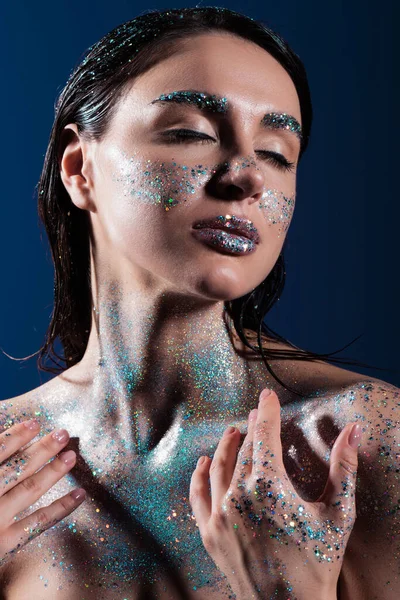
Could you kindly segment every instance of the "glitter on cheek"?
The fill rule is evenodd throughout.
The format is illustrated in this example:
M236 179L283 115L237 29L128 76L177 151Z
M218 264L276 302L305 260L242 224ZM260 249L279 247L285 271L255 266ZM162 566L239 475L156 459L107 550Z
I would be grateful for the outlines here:
M223 163L210 167L199 164L192 167L184 164L180 165L172 159L170 163L159 162L147 160L143 162L136 156L128 157L126 152L120 151L118 172L112 172L112 181L121 185L123 196L150 205L161 205L166 212L179 204L186 203L192 199L197 190L203 189L209 180L220 168L237 170L255 165L254 160L249 160L245 158L239 158L231 168L228 163Z
M288 197L281 191L274 189L267 189L263 194L262 198L259 203L259 207L267 221L272 225L278 225L279 229L279 235L287 232L293 215L295 204L295 193Z
M123 197L127 197L132 201L138 201L143 204L154 205L160 205L166 212L179 204L185 203L192 198L197 189L204 187L205 183L214 171L213 169L208 169L201 164L194 167L190 167L186 165L178 165L174 160L170 163L152 161L148 160L144 162L136 157L130 157L122 150L120 162L119 173L112 173L112 180L122 186Z
M119 173L112 173L112 180L122 186L122 195L132 200L137 200L141 203L151 205L160 205L166 212L178 205L190 202L197 190L203 189L210 177L220 169L237 171L250 167L257 167L253 157L240 157L231 165L227 163L216 164L212 167L207 167L202 164L191 167L187 165L180 165L174 161L170 163L159 163L148 160L144 164L135 156L129 158L126 152L121 151ZM270 224L279 226L279 234L287 232L294 211L295 195L289 197L274 189L266 189L258 206L265 218ZM228 247L232 249L236 248L240 252L252 251L254 249L247 244L246 240L234 240L230 237L220 235L217 244L226 243Z

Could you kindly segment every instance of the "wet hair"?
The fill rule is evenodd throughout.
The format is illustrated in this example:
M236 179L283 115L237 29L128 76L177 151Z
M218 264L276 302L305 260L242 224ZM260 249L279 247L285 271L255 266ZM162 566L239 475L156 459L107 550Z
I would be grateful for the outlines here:
M131 86L132 80L176 52L176 42L200 34L226 32L257 44L276 59L291 77L297 92L301 110L302 134L300 158L306 149L311 129L312 107L309 87L303 63L280 36L261 22L228 9L215 7L197 7L159 11L150 11L116 27L86 51L78 64L71 73L55 104L55 117L38 186L38 210L48 237L55 269L54 292L54 307L44 344L37 353L39 369L57 374L74 365L82 359L87 345L91 326L92 308L90 262L90 223L88 212L77 208L72 202L63 184L60 174L60 138L65 125L75 123L81 136L88 140L101 140L118 106L118 101ZM269 372L283 387L297 394L276 376L268 362L272 359L311 360L327 360L340 363L365 365L332 356L341 350L328 354L317 354L310 351L302 350L272 330L263 320L282 293L285 280L285 268L283 250L268 276L254 290L240 298L225 302L226 313L243 343L262 358ZM263 335L289 345L291 349L268 349L263 346ZM257 345L251 343L245 329L257 334ZM63 356L59 355L55 348L57 337L63 348ZM54 364L48 365L48 358Z

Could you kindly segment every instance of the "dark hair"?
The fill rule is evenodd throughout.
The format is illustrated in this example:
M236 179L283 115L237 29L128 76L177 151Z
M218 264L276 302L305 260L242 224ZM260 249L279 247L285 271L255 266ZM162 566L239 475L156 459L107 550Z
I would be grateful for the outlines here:
M312 121L312 106L306 72L300 59L280 36L260 22L228 9L216 7L200 7L147 12L115 28L87 50L83 59L72 72L55 105L55 118L38 187L38 210L48 236L55 270L54 295L54 309L43 347L39 350L38 367L45 371L59 373L80 361L84 354L90 333L92 309L90 271L90 242L88 213L78 208L72 203L60 177L59 162L59 148L61 132L68 123L76 123L80 135L87 139L101 139L118 105L118 101L127 89L132 79L143 73L175 51L174 42L197 34L224 31L255 43L272 55L289 74L296 88L300 104L303 135L300 152L300 157L307 147ZM225 308L242 342L263 358L268 370L283 387L290 389L275 375L267 359L325 360L346 363L344 359L330 358L333 354L318 354L300 349L270 329L264 322L265 316L282 293L285 279L283 250L267 278L249 294L225 303ZM294 350L266 350L262 344L262 334L290 345ZM257 333L258 347L250 343L245 334L245 328ZM57 337L63 346L64 356L59 356L54 347ZM57 367L45 365L46 357L50 358ZM58 361L66 362L65 368Z

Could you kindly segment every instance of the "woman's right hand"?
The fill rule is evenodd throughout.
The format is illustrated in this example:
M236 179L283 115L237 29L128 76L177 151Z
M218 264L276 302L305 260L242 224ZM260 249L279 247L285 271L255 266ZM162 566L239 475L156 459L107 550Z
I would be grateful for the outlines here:
M55 431L42 437L38 441L21 451L39 432L41 426L34 420L14 424L0 434L0 568L25 544L67 516L81 504L85 497L85 491L79 488L56 500L48 506L40 508L21 520L15 520L17 515L32 505L39 499L58 481L71 470L76 461L76 453L70 450L57 456L49 464L45 464L66 446L69 440L69 435L65 430ZM60 438L61 433L66 434Z

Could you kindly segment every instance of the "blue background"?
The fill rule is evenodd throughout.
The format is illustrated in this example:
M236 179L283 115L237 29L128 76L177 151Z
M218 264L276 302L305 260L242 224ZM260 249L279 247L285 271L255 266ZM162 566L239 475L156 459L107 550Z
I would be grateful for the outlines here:
M349 367L400 386L400 354L397 343L400 332L398 281L400 203L398 189L398 98L395 94L395 66L399 58L395 40L396 16L394 3L288 1L284 3L234 2L217 3L261 20L281 34L305 63L309 78L315 115L311 142L300 167L296 208L289 232L286 255L287 277L284 293L267 320L273 328L299 346L317 352L333 352L361 333L365 334L343 354L357 360L393 370L381 371ZM0 299L0 348L17 358L36 352L42 344L52 310L53 270L46 239L38 221L35 192L54 116L53 107L57 96L85 49L117 25L149 9L178 8L197 4L184 2L147 4L116 0L80 0L17 2L3 0L0 21L2 160L3 176L0 221L1 290ZM33 389L53 376L37 370L36 357L24 362L13 361L0 353L0 398L5 399Z

